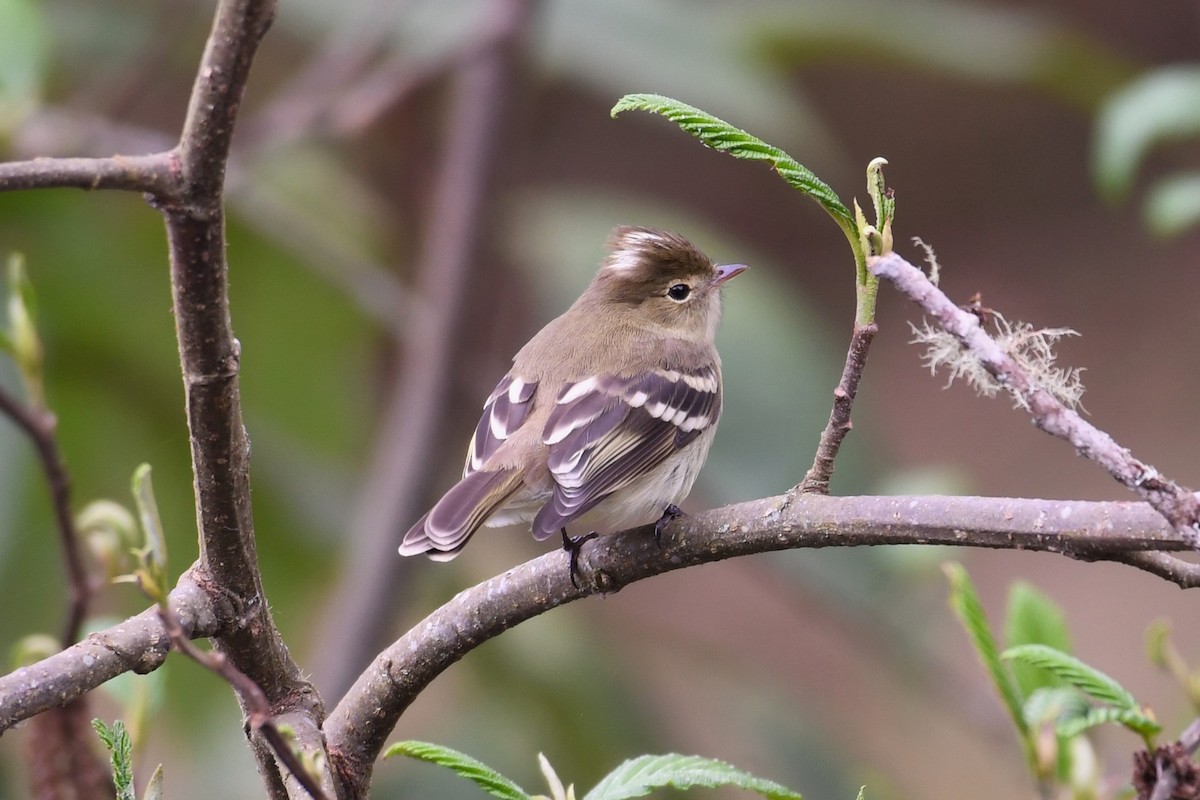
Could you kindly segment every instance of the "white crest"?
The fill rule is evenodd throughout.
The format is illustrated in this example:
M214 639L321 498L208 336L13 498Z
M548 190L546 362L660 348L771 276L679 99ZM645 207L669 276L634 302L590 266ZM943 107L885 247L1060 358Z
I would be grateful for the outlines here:
M634 269L642 263L642 251L647 248L657 246L662 246L667 242L662 236L655 232L642 230L631 230L622 234L617 244L606 263L606 268L613 271L622 272Z

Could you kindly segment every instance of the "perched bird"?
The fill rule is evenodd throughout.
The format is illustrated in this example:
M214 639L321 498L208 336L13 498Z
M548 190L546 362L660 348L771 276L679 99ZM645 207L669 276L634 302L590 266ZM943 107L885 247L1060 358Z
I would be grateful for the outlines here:
M528 523L538 541L560 533L571 556L572 581L579 547L599 529L607 533L676 516L707 456L722 407L721 366L713 338L720 319L722 284L747 268L743 264L718 266L681 236L660 229L617 227L608 239L610 251L588 288L569 309L538 332L515 356L512 367L486 402L468 451L463 477L404 535L400 555L428 554L434 560L452 560L480 527ZM591 532L582 536L568 537L566 526Z

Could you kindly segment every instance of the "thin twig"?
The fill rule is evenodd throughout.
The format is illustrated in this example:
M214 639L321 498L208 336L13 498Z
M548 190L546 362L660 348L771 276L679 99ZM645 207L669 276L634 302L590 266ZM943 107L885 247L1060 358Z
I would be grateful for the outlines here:
M149 155L127 156L114 156L106 158L37 158L25 161L0 163L0 191L48 188L78 188L88 190L113 189L146 193L157 196L169 196L173 190L173 161L170 153L158 153Z
M8 416L27 436L35 447L50 491L54 515L67 572L69 587L68 609L61 637L62 646L67 648L77 640L91 598L91 585L81 550L79 537L70 505L71 482L59 445L56 433L57 424L54 415L49 411L30 408L21 403L6 390L0 386L0 412Z
M1200 565L1166 553L1158 552L1133 552L1111 559L1158 576L1183 588L1191 588L1200 587Z
M203 651L192 643L169 605L160 605L157 611L174 649L225 680L234 690L246 711L247 721L252 732L260 733L270 746L279 762L283 764L314 800L328 800L328 796L316 777L303 764L286 736L282 733L271 712L270 704L260 686L235 666L221 653L214 651Z
M896 253L870 259L870 269L875 275L890 280L897 289L908 296L978 359L981 365L1026 408L1039 428L1071 443L1079 454L1099 464L1114 478L1152 505L1184 539L1200 547L1200 502L1195 495L1159 473L1155 468L1137 459L1108 434L1085 420L1030 377L982 328L979 317L961 308L952 301L919 270Z
M828 494L835 460L845 437L852 428L851 413L859 384L864 371L870 346L878 329L877 324L872 323L865 325L855 325L842 374L838 385L834 391L834 401L829 420L821 436L812 466L801 483L793 491L804 493Z
M478 271L492 181L500 156L498 131L512 109L509 100L519 38L527 26L534 4L528 0L505 0L492 5L486 27L495 31L493 52L470 63L463 71L452 111L450 135L428 217L420 263L418 294L427 311L410 314L405 324L403 369L398 370L391 385L371 464L366 473L349 544L350 552L320 628L321 658L313 668L328 696L339 697L387 640L393 620L380 609L392 608L398 591L401 560L395 552L400 533L418 517L431 462L440 448L438 434L450 387L453 350L464 322L460 309Z

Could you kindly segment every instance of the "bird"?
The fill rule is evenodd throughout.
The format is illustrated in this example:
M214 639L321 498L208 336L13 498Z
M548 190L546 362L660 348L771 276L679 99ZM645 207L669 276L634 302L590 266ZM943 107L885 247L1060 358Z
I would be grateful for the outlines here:
M710 449L722 408L721 362L714 341L721 314L721 289L728 280L747 269L745 264L718 265L679 234L649 227L619 226L608 236L608 252L588 287L568 310L541 329L514 357L512 367L487 399L468 448L462 476L405 535L398 551L404 556L424 554L439 562L455 558L479 528L526 524L539 542L558 534L570 556L570 577L575 584L579 548L599 531L610 533L654 522L657 541L664 523L680 514L678 506L689 493ZM566 527L590 532L570 537Z

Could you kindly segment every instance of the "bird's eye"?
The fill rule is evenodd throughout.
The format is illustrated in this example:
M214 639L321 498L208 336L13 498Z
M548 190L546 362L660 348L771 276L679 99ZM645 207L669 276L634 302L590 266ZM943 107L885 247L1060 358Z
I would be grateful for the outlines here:
M673 301L681 302L687 299L690 295L691 289L687 284L680 283L672 286L668 289L667 294Z

